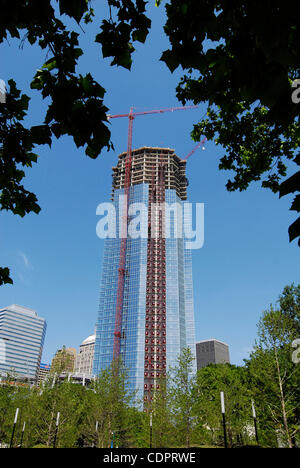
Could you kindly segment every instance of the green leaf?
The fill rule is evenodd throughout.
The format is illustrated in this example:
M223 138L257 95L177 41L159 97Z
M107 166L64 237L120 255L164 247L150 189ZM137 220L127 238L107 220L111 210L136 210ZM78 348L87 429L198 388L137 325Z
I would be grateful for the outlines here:
M146 29L140 29L133 32L133 36L132 36L134 41L138 41L142 43L144 43L146 39L148 34L148 30Z
M60 13L62 14L66 14L71 17L72 17L79 23L81 19L86 12L88 12L88 1L86 0L59 0Z
M35 89L39 90L43 89L44 80L42 75L43 71L44 70L38 69L34 78L30 85L31 89Z
M42 68L46 68L49 72L50 71L56 67L57 65L56 59L52 57L48 61L43 64Z
M13 284L13 280L10 277L10 271L8 267L2 268L0 266L0 286L4 284Z
M35 144L41 145L44 144L48 144L50 147L52 142L51 137L51 131L48 125L37 125L39 126L34 126L30 129L32 140Z
M164 61L172 73L173 72L174 72L177 67L179 66L179 62L178 59L174 53L170 50L165 50L161 56L160 61Z
M59 123L55 123L51 125L51 130L57 139L58 138L63 134L62 128L61 130L61 125Z
M294 160L295 163L300 166L300 153L298 153Z
M83 88L86 93L90 93L89 92L92 88L92 84L89 76L88 75L84 77L82 77L81 82Z
M185 15L186 14L188 9L188 5L185 3L184 2L181 6L182 13Z
M75 49L74 50L74 55L77 60L80 56L84 55L83 54L83 50L81 48L77 48Z
M210 69L214 67L217 63L217 61L213 61L211 62L210 62L208 66Z
M300 217L291 225L290 226L288 230L289 234L289 238L290 242L296 238L300 236Z
M283 196L296 191L299 191L300 187L300 171L298 171L298 172L289 178L280 185L280 198Z
M98 152L94 150L91 146L88 146L85 151L86 155L93 159L96 159L98 155Z
M300 194L296 196L291 206L290 210L291 210L295 211L300 212Z

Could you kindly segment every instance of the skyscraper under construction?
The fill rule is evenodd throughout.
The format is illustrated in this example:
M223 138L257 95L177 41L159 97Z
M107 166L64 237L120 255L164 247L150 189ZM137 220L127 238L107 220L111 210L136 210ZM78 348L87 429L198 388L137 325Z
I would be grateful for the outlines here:
M146 402L152 398L153 391L159 387L159 377L164 375L169 367L176 365L176 359L183 348L189 347L195 355L194 318L192 276L191 251L186 249L184 236L174 233L178 227L178 218L175 224L175 213L169 217L170 225L169 235L166 235L166 211L152 207L175 206L182 208L186 200L187 179L185 173L186 161L178 157L172 149L166 148L143 147L132 151L130 162L130 179L128 179L128 153L119 154L117 166L113 168L113 180L112 201L117 217L116 224L117 232L121 231L122 213L126 210L125 221L127 227L131 219L130 207L135 203L146 207L146 235L109 237L105 239L100 295L99 311L96 326L96 335L93 374L97 375L104 368L111 364L114 357L120 357L128 371L131 390L137 390L138 396ZM179 228L183 227L184 220L179 217Z

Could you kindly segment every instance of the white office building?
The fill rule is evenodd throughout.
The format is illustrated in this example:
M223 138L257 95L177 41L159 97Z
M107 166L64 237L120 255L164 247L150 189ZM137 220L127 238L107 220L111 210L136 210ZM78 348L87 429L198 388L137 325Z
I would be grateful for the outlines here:
M0 309L0 375L5 376L10 373L13 376L25 378L36 381L41 361L42 352L46 330L46 324L45 319L39 317L34 310L14 304L10 306Z

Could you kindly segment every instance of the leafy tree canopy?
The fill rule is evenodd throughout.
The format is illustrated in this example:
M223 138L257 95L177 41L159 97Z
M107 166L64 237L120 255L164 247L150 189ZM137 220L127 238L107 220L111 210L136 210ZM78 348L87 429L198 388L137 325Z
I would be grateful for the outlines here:
M292 321L293 327L295 329L297 336L300 336L300 284L296 285L292 284L285 287L283 291L278 300L281 311L286 316Z
M88 73L83 76L76 71L79 57L84 53L79 44L79 34L66 26L66 16L72 19L79 24L93 22L94 12L90 0L43 0L43 6L39 0L3 0L1 6L0 31L0 43L11 37L22 42L26 40L32 45L37 45L51 56L35 74L31 83L31 88L40 92L42 96L49 104L42 123L27 129L22 124L28 110L30 98L18 90L14 79L9 79L6 99L6 103L0 105L0 210L9 210L22 217L29 212L39 213L40 209L35 195L24 188L23 181L25 174L22 168L31 166L37 162L38 156L34 151L36 145L51 144L54 137L58 138L66 134L72 137L77 147L84 147L86 155L95 159L104 147L112 148L106 114L108 110L103 103L105 89ZM103 57L113 57L111 65L117 65L130 69L135 41L145 42L151 22L144 13L146 2L142 0L107 0L109 8L109 19L102 19L99 31L93 40L102 46ZM4 283L12 283L8 268L0 268L0 285Z
M227 184L227 190L245 190L251 182L261 180L263 185L281 196L300 191L300 170L282 183L282 179L287 173L287 160L292 160L300 166L300 156L298 150L300 139L299 116L299 104L292 101L293 81L300 76L300 45L298 8L293 1L225 0L172 0L166 5L167 17L165 31L172 47L164 52L161 58L173 72L179 65L185 71L177 88L177 97L182 102L191 101L195 103L208 102L207 117L195 125L191 136L198 142L202 134L224 147L226 153L220 160L219 168L233 171L234 177ZM290 241L300 236L300 217L289 228ZM291 210L300 211L300 193L292 203Z

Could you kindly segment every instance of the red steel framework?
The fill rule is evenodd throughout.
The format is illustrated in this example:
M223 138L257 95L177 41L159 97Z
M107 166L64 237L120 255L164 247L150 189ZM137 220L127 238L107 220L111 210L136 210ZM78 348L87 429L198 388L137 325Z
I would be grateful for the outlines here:
M148 224L147 272L146 293L145 339L144 385L144 402L151 402L154 392L159 389L159 377L165 376L166 368L166 260L164 228L164 217L165 187L164 166L164 162L158 162L155 168L154 164L152 175L152 181L149 193Z
M176 107L137 112L133 112L133 107L128 114L107 114L107 119L128 117L128 137L127 152L125 162L125 172L124 189L125 201L123 209L123 214L121 222L121 238L118 274L117 295L115 321L113 352L113 360L118 360L120 355L122 330L123 302L126 268L127 232L129 199L130 195L132 156L132 143L133 121L136 116L151 114L161 114L161 113L198 108L198 105L190 106ZM153 259L157 259L157 266L156 271L164 271L164 275L157 274L157 286L152 290L160 291L156 298L159 306L156 310L160 312L164 312L160 314L161 321L155 321L153 311L148 313L154 323L161 323L165 327L165 298L166 294L165 275L165 248L164 244L165 240L162 237L156 240L156 244L148 244L149 254ZM159 343L153 348L158 352L150 353L150 366L155 365L161 365L157 362L156 364L151 363L151 356L161 356L164 362L166 357L165 335L157 337ZM158 169L157 200L164 200L164 170L162 164ZM149 379L150 390L154 385L154 376L152 376L152 367L151 367ZM162 229L163 218L161 212L159 215L159 230ZM155 191L150 195L155 197ZM153 265L156 263L151 261ZM153 362L156 362L155 357Z

